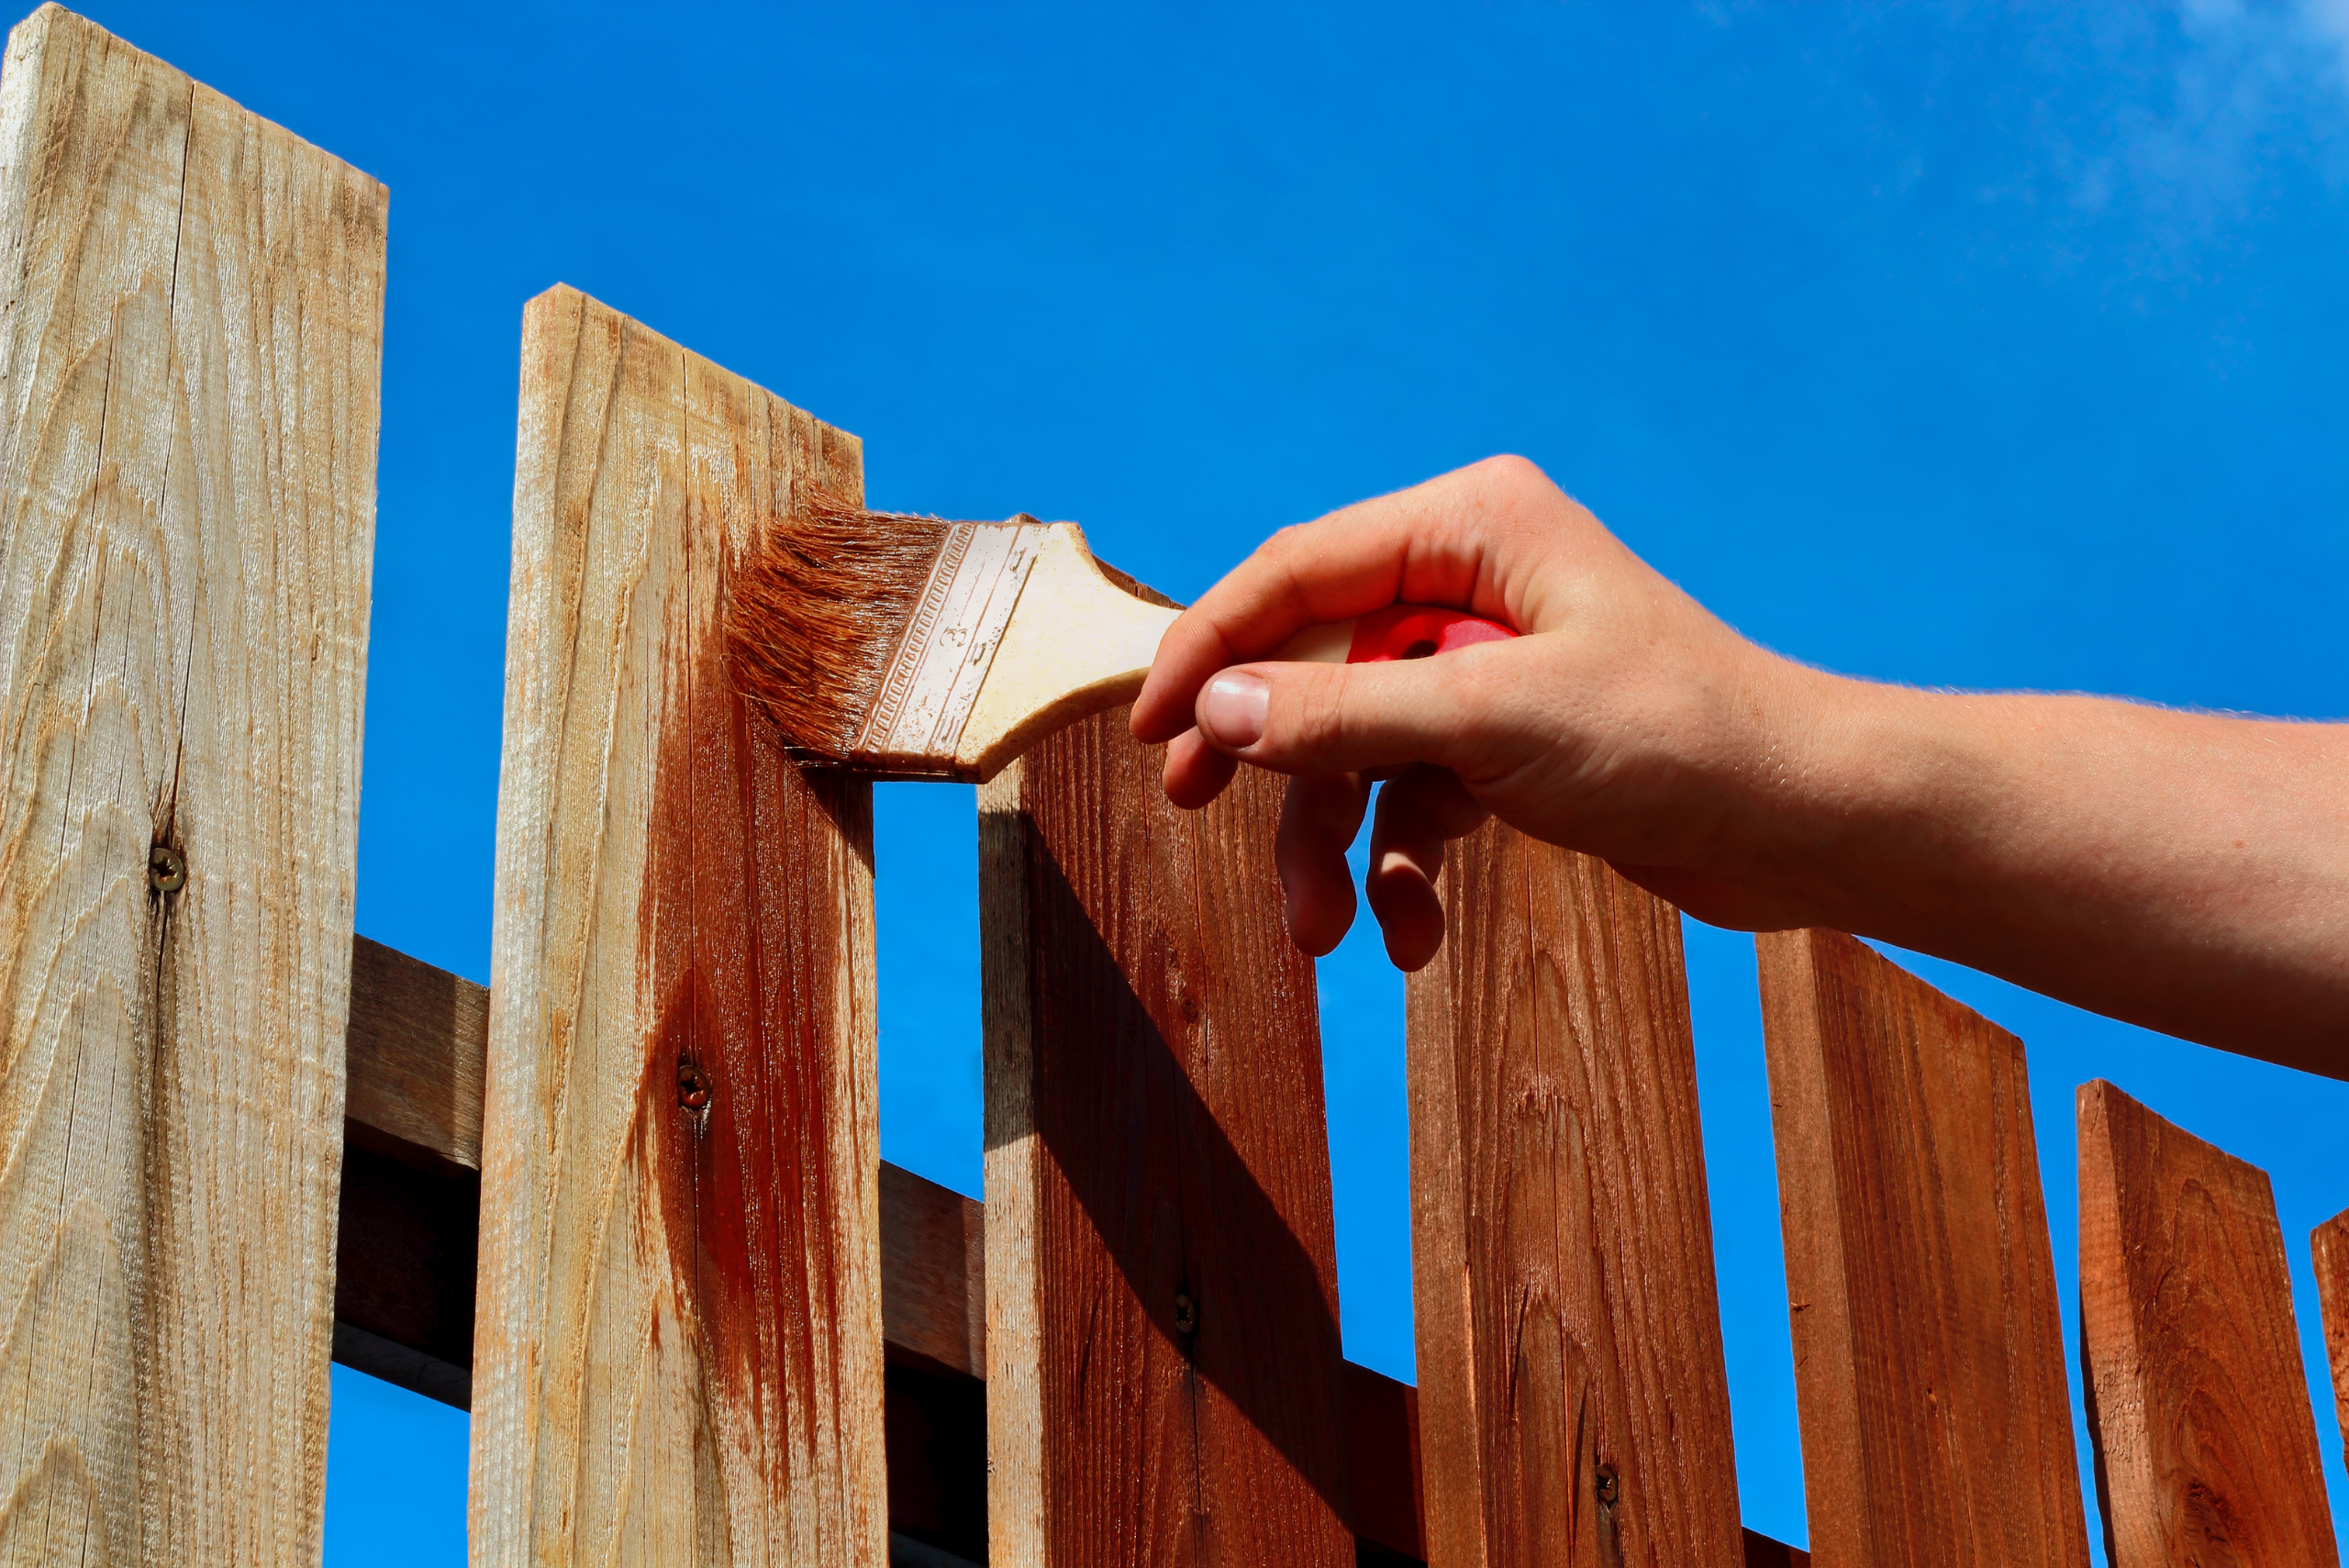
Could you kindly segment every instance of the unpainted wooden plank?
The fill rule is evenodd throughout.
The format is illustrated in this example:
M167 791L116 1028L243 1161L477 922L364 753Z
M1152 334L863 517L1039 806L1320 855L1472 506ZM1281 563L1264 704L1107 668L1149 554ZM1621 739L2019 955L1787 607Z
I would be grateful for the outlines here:
M1197 815L1175 812L1160 789L1160 753L1132 741L1122 709L1061 730L982 790L981 892L986 1037L986 1155L991 1561L1053 1568L1087 1564L1335 1564L1351 1560L1330 1187L1312 969L1284 932L1270 847L1278 810L1278 783L1247 771L1220 801Z
M2081 1327L2098 1485L2111 1568L2270 1563L2330 1568L2338 1562L2278 1219L2266 1173L2180 1129L2101 1079L2078 1090Z
M1431 1562L1442 1568L1526 1563L1733 1565L1742 1544L1678 913L1605 866L1493 823L1450 847L1442 880L1448 930L1443 949L1408 985L1417 1327Z
M2331 1382L2335 1394L2337 1423L2343 1436L2344 1462L2349 1462L2349 1211L2343 1212L2316 1228L2311 1236L2313 1263L2319 1287L2321 1310L2328 1355Z
M737 561L808 483L849 500L862 495L856 442L571 289L558 287L530 303L525 317L485 1107L471 1513L473 1562L880 1563L885 1550L869 784L847 774L801 773L736 693L721 656L726 584Z
M1812 1550L1822 1563L2086 1563L2088 1560L2052 1253L2042 1196L2022 1043L1842 933L1804 929L1757 938Z
M0 89L0 1562L313 1563L319 1552L334 1240L376 458L385 220L383 186L69 12L44 6L10 33Z

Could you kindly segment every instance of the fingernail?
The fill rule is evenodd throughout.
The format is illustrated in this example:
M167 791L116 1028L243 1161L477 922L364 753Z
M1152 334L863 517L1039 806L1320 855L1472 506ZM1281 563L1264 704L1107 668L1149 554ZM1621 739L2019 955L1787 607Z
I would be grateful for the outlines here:
M1209 682L1197 708L1199 722L1211 740L1224 746L1243 749L1255 743L1264 732L1270 687L1260 676L1236 672L1219 674Z

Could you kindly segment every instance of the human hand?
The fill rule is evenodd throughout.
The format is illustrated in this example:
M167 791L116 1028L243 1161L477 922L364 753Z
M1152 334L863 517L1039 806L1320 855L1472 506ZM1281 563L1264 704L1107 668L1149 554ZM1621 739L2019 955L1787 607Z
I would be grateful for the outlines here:
M1396 964L1419 969L1441 946L1444 920L1436 887L1445 844L1495 815L1530 835L1606 858L1633 880L1715 923L1757 928L1801 923L1800 854L1772 841L1770 828L1809 673L1742 639L1640 560L1527 461L1503 456L1281 531L1186 612L1165 636L1130 720L1138 739L1169 742L1164 787L1177 806L1197 809L1219 795L1242 762L1291 774L1276 848L1292 938L1317 956L1333 948L1353 922L1356 897L1343 857L1383 777L1364 889ZM1398 601L1462 607L1515 627L1523 635L1412 662L1352 665L1265 662L1299 628L1364 614Z

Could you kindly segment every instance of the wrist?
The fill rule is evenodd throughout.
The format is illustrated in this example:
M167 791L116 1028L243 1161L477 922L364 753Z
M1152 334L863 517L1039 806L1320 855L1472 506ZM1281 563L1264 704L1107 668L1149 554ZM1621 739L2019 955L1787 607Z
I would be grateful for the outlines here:
M1965 696L1861 681L1787 663L1779 673L1773 754L1765 781L1769 800L1757 873L1778 889L1793 922L1876 934L1907 926L1920 911L1909 907L1925 888L1947 884L1950 872L1967 858L1968 846L1951 838L1957 826L1974 821L1996 790L1989 773L1994 750L1982 744L1980 717Z

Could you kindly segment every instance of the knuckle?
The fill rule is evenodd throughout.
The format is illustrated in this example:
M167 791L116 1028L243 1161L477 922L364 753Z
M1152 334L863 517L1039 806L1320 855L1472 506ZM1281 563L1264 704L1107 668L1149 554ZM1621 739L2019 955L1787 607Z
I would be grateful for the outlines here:
M1553 483L1543 470L1531 460L1516 453L1502 453L1488 457L1475 465L1487 480L1506 488L1530 490L1553 488Z

